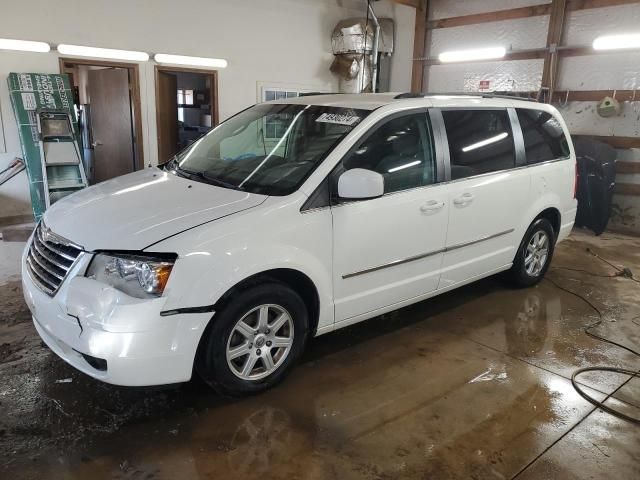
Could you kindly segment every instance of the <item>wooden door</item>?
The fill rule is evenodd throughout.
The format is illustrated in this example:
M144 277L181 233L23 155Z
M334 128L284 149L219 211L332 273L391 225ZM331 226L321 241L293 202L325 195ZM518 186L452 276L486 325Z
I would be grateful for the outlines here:
M107 68L96 70L89 70L89 83L88 88L90 100L92 123L92 132L94 152L94 179L96 183L135 171L135 161L131 105L128 70L123 68Z
M158 90L157 94L158 140L158 163L163 163L170 159L178 150L178 117L177 94L177 77L173 74L162 71L157 71L158 78L157 85Z

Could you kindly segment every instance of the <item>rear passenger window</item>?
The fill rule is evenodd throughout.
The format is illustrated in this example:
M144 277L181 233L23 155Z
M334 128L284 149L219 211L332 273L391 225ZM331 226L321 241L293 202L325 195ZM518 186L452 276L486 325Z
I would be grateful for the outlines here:
M533 164L569 156L569 150L567 141L560 123L550 113L539 110L531 109L516 109L524 140L527 164Z
M362 168L376 171L384 177L384 183L385 193L395 192L427 185L435 182L435 158L431 139L432 137L425 113L417 113L394 118L386 122L371 132L363 142L350 154L343 161L342 165L345 170L356 168Z
M448 140L450 153L451 173L452 179L459 179L481 174L513 168L515 164L515 152L510 120L506 109L476 110L466 109L442 110Z

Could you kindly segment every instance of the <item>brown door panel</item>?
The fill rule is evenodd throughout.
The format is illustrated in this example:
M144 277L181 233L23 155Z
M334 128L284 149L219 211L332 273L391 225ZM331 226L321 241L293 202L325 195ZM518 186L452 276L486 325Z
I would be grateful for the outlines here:
M94 145L94 179L95 183L132 172L135 168L135 159L133 139L133 132L128 70L121 68L108 68L89 71L89 83L88 88L90 100L92 120L92 133Z

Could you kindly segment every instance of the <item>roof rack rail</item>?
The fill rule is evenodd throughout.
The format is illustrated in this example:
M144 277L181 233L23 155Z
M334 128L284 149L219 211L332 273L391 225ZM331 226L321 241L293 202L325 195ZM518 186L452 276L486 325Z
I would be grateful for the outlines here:
M498 98L529 101L537 102L537 99L529 97L528 94L519 94L516 92L455 92L419 93L407 92L396 95L393 99L402 99L423 98L431 96L465 96L487 98Z
M478 97L483 95L481 93L463 92L429 92L423 93L405 92L407 93L402 93L395 96L394 99L400 99L423 98L435 96L473 96Z
M338 95L342 93L340 92L300 92L299 97L311 96L330 95Z
M398 99L417 98L423 98L427 95L423 93L408 92L404 92L406 93L401 93L395 96L394 95L394 99Z
M528 93L526 94L519 94L516 92L506 92L496 91L498 92L483 93L481 94L483 98L500 98L518 100L530 101L535 102L539 101L535 98L530 97Z

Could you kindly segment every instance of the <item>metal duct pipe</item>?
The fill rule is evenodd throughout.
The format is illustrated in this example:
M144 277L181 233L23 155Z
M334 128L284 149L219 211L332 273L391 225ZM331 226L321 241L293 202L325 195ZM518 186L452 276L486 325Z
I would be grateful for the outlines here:
M376 26L375 30L373 46L372 55L372 92L375 93L377 89L378 61L379 38L380 30L380 24L376 15L372 7L370 2L368 0L368 9ZM364 65L366 62L363 62Z

